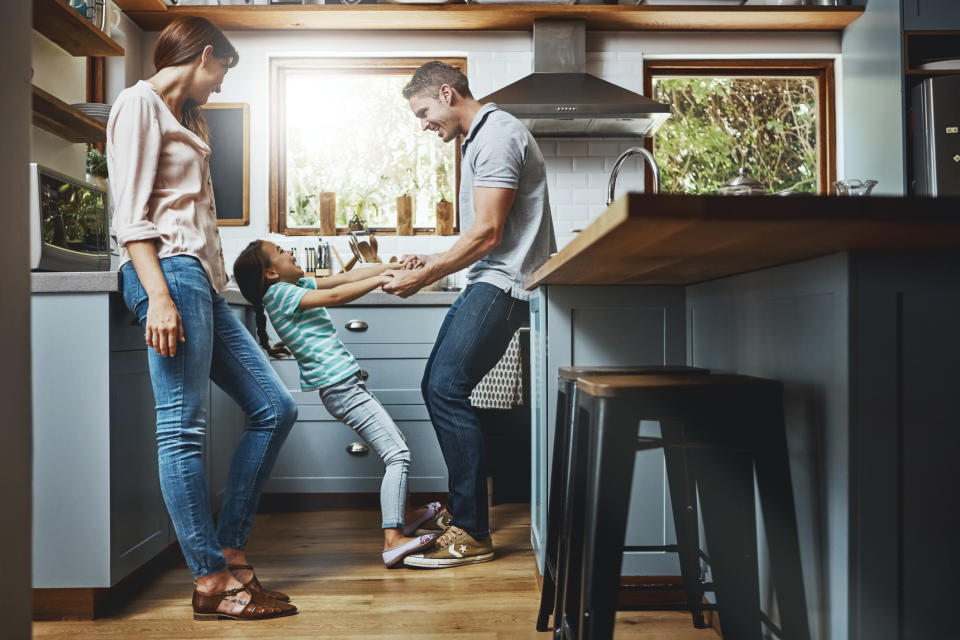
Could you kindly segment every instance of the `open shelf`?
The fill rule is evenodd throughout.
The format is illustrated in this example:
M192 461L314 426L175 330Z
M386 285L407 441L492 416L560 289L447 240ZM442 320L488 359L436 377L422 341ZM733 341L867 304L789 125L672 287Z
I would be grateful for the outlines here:
M960 31L906 31L904 35L904 58L905 74L909 76L926 76L960 74L960 69L944 70L920 69L920 65L925 62L955 58L960 60Z
M432 5L390 4L344 5L319 5L174 6L162 11L128 11L128 15L144 30L158 31L179 16L203 16L225 30L530 30L535 19L582 19L589 30L694 31L841 31L863 13L865 7L852 5L830 6L721 6L633 5L463 4ZM138 5L148 0L135 0Z
M33 86L33 124L54 134L72 143L95 142L106 142L106 128L104 124L82 113L40 88Z
M63 0L33 0L33 28L73 56L124 56L124 49L107 35L82 16Z
M165 11L167 6L164 0L113 0L116 5L123 11Z

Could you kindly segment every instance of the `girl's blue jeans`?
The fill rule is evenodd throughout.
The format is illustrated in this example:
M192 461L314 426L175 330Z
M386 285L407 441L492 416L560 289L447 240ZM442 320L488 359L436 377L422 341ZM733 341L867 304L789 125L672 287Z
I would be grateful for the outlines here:
M156 427L161 491L190 571L195 578L228 569L221 548L244 549L264 483L268 478L280 448L297 417L297 406L246 327L234 315L223 298L214 291L199 261L191 256L173 256L159 260L172 298L180 314L186 342L178 344L175 357L163 357L148 347L148 359L156 406L157 422ZM214 527L203 467L203 448L208 416L210 379L222 389L248 414L248 425L232 458L222 510ZM121 267L123 298L144 328L149 301L131 261Z
M382 528L402 527L404 523L404 506L406 501L407 481L411 457L403 435L382 405L368 390L359 373L355 373L344 380L319 389L319 394L326 409L336 418L351 428L373 448L384 463L385 471L381 486Z

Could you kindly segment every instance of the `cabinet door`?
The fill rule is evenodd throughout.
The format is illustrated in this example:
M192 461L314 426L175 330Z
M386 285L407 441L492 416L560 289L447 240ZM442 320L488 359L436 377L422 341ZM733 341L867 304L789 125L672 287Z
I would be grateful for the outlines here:
M366 444L352 429L335 420L319 405L301 406L299 418L279 455L266 491L283 493L294 492L317 493L364 493L379 492L384 470L383 464L372 447L364 456L347 453L347 446L355 443ZM408 479L408 490L414 492L428 492L445 491L447 487L446 470L435 434L423 405L387 405L385 407L403 434L411 453L411 463Z
M953 30L960 29L960 4L955 0L904 0L903 4L904 18L904 30Z
M169 539L169 521L160 490L157 461L155 404L145 350L115 352L111 354L110 393L110 413L111 569L112 583L121 579L150 559L166 547Z

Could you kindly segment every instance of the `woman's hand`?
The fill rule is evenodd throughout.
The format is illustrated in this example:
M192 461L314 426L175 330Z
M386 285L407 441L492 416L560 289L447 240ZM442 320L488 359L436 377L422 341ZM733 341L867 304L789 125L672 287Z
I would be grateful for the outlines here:
M150 298L146 319L146 330L145 334L146 344L160 355L172 357L176 355L178 342L185 342L185 338L181 318L177 308L168 292L166 295L157 295Z

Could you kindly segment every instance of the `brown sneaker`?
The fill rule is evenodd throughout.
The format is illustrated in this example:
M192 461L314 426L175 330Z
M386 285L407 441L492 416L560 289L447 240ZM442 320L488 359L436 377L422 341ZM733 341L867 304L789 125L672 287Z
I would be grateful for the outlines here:
M404 559L404 565L409 567L428 568L442 568L488 561L492 560L494 556L492 539L489 535L482 541L477 541L466 532L458 527L450 525L446 530L436 541L434 547L423 553L407 555Z
M439 508L436 512L434 516L423 522L417 525L416 529L409 534L404 530L405 535L424 535L432 533L441 533L447 530L450 526L451 515L444 506Z
M289 603L280 602L267 596L261 591L246 586L242 588L232 589L218 593L205 593L195 590L193 594L193 616L195 620L216 620L223 619L246 620L258 620L289 616L297 613L297 607ZM242 600L236 597L240 594L249 595L249 599L240 611L218 611L221 602L225 600L241 603L248 599L244 595Z

